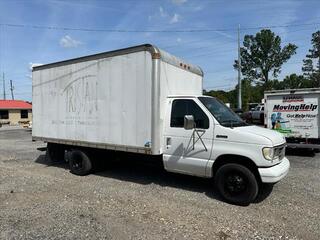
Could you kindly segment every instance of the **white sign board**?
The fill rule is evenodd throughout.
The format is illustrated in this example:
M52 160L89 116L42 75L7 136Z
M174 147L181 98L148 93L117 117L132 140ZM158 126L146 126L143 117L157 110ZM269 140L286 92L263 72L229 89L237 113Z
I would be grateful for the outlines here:
M283 134L287 137L304 138L318 138L318 98L318 94L293 94L291 95L288 94L284 95L271 95L267 96L267 125L269 129L273 129Z

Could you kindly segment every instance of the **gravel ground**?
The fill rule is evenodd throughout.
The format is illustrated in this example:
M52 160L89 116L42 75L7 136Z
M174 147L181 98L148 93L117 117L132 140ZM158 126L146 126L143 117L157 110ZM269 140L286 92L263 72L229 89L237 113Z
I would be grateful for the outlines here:
M0 239L168 239L320 239L320 158L318 154L314 157L306 156L289 156L291 163L291 169L287 177L276 185L266 187L256 202L244 207L227 204L220 199L213 189L210 180L168 173L157 167L132 164L113 164L101 172L83 177L72 175L63 163L51 165L44 160L44 152L37 151L37 148L45 146L42 142L32 142L30 130L20 129L0 128Z

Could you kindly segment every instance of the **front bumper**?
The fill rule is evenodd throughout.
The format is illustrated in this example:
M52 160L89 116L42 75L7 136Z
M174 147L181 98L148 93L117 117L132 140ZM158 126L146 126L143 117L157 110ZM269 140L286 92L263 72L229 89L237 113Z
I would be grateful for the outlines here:
M259 173L262 181L264 183L275 183L279 181L286 176L288 172L290 167L290 163L288 159L285 156L280 163L274 166L266 168L258 168Z

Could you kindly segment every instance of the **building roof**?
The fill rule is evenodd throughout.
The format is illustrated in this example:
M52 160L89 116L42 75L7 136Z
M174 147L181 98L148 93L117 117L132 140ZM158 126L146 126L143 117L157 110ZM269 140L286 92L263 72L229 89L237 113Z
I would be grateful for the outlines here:
M20 100L0 100L0 109L32 109L32 105L30 103Z

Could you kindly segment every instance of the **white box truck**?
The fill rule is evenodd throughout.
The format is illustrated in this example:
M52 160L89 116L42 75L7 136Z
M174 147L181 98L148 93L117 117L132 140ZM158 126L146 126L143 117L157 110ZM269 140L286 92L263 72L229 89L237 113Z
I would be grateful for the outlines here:
M279 132L285 136L289 147L300 148L305 148L320 149L320 144L319 111L319 107L318 107L320 95L320 88L311 88L309 89L293 89L269 91L265 92L265 123L267 128L275 130Z
M94 158L88 153L94 150L105 149L105 154L117 152L129 152L142 157L149 156L162 162L167 171L198 176L213 179L221 195L228 201L234 203L249 203L256 198L261 183L274 183L280 181L289 171L289 162L285 155L285 140L281 134L261 127L249 126L219 100L202 95L203 73L201 69L167 53L152 45L147 44L119 50L33 67L33 124L32 133L33 139L47 142L47 155L49 159L63 159L66 155L72 174L85 175L91 172Z

